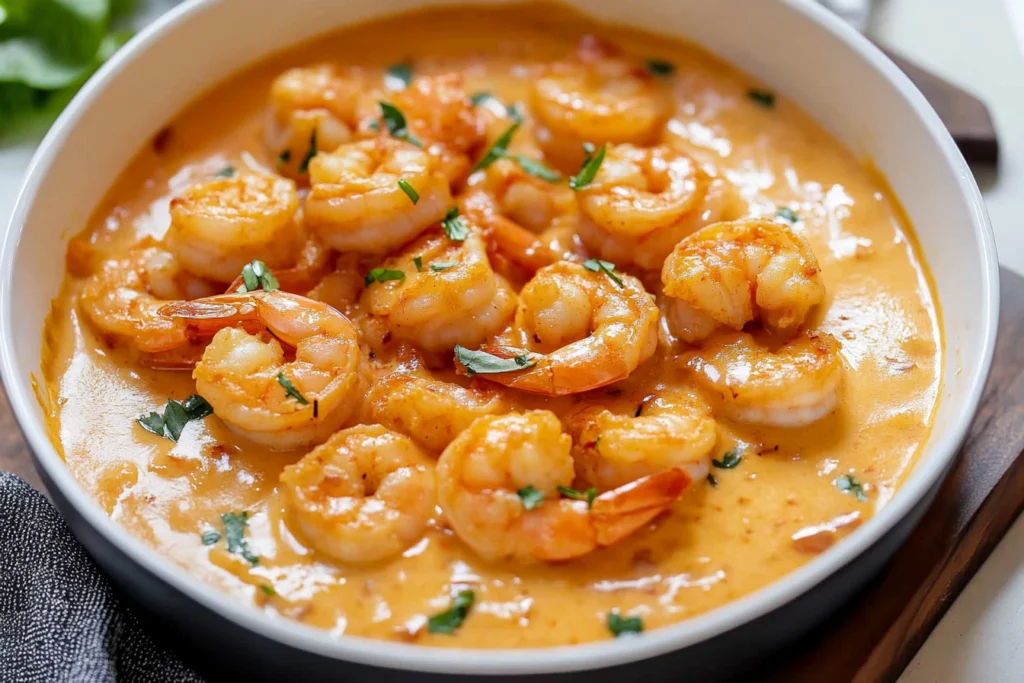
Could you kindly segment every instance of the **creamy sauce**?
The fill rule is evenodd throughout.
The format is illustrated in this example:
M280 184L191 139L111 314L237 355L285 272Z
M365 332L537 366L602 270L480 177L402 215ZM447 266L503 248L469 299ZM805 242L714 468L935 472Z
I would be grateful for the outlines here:
M677 66L671 89L677 107L664 135L702 162L712 164L738 188L752 215L774 215L778 206L793 207L820 263L828 297L807 324L839 338L846 367L839 410L807 428L790 430L744 427L721 418L716 457L737 446L746 454L735 469L712 469L718 487L697 481L667 516L611 548L556 566L485 563L439 522L396 560L372 567L346 567L318 557L284 525L276 478L301 452L272 452L236 437L214 417L187 424L177 444L141 430L135 418L196 391L189 373L149 370L96 334L76 307L83 280L70 273L46 327L45 371L53 438L72 472L108 514L141 540L206 583L268 612L342 634L414 641L426 645L492 648L560 645L607 639L606 616L613 609L640 616L648 630L694 616L757 590L800 566L867 519L890 499L926 441L938 398L942 349L935 295L909 226L885 183L792 104L779 98L767 109L747 96L757 83L702 51L664 38L597 24L552 5L526 5L513 8L432 10L354 27L254 66L191 104L126 168L79 238L100 256L116 255L144 236L160 238L167 229L169 197L226 165L272 169L275 155L262 144L268 89L273 78L288 67L327 60L364 66L374 75L396 61L411 63L417 74L455 70L465 73L467 92L489 90L505 102L529 101L528 64L571 56L581 34L604 37L638 59L663 58ZM247 543L260 560L256 567L219 544L203 545L203 532L222 529L221 513L249 510ZM421 627L426 616L447 609L453 589L472 587L477 603L458 635L429 634ZM624 401L662 382L670 386L684 381L673 359L656 357L618 386L625 392L607 402ZM572 399L548 400L508 391L514 405L563 410ZM847 473L868 484L866 503L838 489L833 481Z

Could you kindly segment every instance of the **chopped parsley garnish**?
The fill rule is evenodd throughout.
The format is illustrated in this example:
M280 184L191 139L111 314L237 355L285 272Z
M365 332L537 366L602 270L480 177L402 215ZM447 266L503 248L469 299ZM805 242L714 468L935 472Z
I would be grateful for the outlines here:
M513 116L514 123L495 141L487 152L474 167L474 171L485 169L497 160L503 158L508 158L514 161L528 174L549 182L557 182L561 176L555 171L549 168L539 161L523 155L508 153L507 149L511 139L522 123L521 117ZM510 115L514 109L509 109Z
M709 473L707 476L707 480L709 484L712 488L717 488L718 484L718 480L714 475Z
M290 379L288 379L282 371L277 374L277 381L285 390L286 395L294 399L301 405L308 405L309 401L298 391Z
M653 75L661 77L667 77L672 75L675 71L675 65L669 61L657 59L651 59L646 61L646 69Z
M414 205L417 204L420 197L417 191L404 178L398 180L397 183L402 190L409 198Z
M791 224L797 223L800 219L798 214L791 207L781 207L775 216Z
M451 607L447 610L429 618L427 623L428 633L452 634L463 624L475 600L475 593L471 590L462 590L453 597Z
M471 94L470 96L470 100L473 106L478 106L491 99L496 99L492 93L484 91Z
M863 484L851 475L843 475L834 480L834 484L841 492L853 494L859 502L865 502L869 500L863 489Z
M381 268L375 268L370 270L364 280L365 285L368 286L375 282L380 283L396 280L401 281L405 279L405 273L400 270Z
M608 613L606 622L608 630L617 638L626 635L635 635L643 632L643 623L641 617L622 617L618 610L614 610Z
M216 544L220 540L221 536L220 533L215 530L208 530L201 535L201 540L203 544L207 546Z
M137 418L137 422L146 430L156 435L164 437L177 442L184 427L189 421L201 419L213 413L212 407L205 399L198 395L191 395L183 403L170 399L166 405L162 415L154 411Z
M315 128L311 133L308 150L301 161L298 168L298 173L303 174L307 173L309 164L313 158L317 155L318 151L317 144L317 132Z
M469 236L469 230L465 223L459 216L459 212L457 207L451 207L446 213L445 217L441 221L441 226L448 238L457 242L462 242Z
M418 272L422 272L422 256L417 256L413 258L414 264Z
M726 469L732 469L739 465L743 458L743 454L737 449L731 449L724 454L722 460L712 459L712 465L717 468Z
M619 286L624 287L622 280L615 272L615 264L607 261L591 258L583 262L583 267L588 270L594 272L603 272Z
M395 106L386 102L380 101L378 103L381 110L381 117L389 134L396 138L404 140L418 147L422 147L423 143L409 131L406 119L403 113Z
M570 487L559 486L557 489L564 497L574 500L584 500L587 502L588 508L591 508L598 494L598 488L592 487L583 492L577 490Z
M536 362L526 355L518 355L511 358L502 358L483 351L468 349L459 345L454 345L455 357L467 370L467 375L472 376L476 374L496 374L523 370L535 366Z
M773 108L775 103L775 96L773 92L756 89L750 89L747 94L750 99L757 104L765 108Z
M409 86L413 79L413 71L411 66L407 64L402 63L389 66L385 73L385 85L391 90L402 90Z
M445 270L449 269L455 266L457 264L454 262L444 262L442 263L438 263L430 264L430 269L434 272L441 272Z
M540 505L544 498L544 492L530 485L516 491L521 500L523 505L526 510L532 510Z
M232 165L228 165L218 171L214 174L216 177L229 178L233 177L235 174L235 169Z
M245 531L249 514L246 510L239 513L226 513L221 515L221 519L224 526L228 552L240 555L252 565L259 565L259 558L251 552L245 538Z
M569 186L572 190L577 191L590 184L596 176L605 156L606 150L605 144L595 151L593 144L588 143L583 146L586 154L579 173L576 176L572 176L569 181Z
M260 584L259 588L260 588L263 593L268 597L276 595L274 588L266 584Z
M506 112L508 116L513 122L521 124L524 120L522 112L518 103L514 103L506 107Z
M279 283L265 264L265 263L259 260L254 260L243 267L242 271L243 287L238 291L247 292L259 290L272 291L279 289Z
M277 161L278 165L283 165L288 163L291 159L291 150L285 148L278 156Z
M502 135L498 137L486 153L471 170L476 171L484 169L491 165L494 161L507 156L507 148L510 143L513 136L521 124L517 122L512 124Z

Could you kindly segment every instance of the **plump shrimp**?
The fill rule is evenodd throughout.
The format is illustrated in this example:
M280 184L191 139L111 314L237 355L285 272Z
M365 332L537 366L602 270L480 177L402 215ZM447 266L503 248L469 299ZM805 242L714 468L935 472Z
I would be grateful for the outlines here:
M372 420L410 437L422 447L438 454L459 434L470 426L478 417L505 413L509 406L499 391L476 385L466 386L408 372L396 372L385 376L374 383L367 395L366 402Z
M154 354L175 350L187 346L193 338L185 324L160 315L158 310L170 300L210 295L215 291L212 285L184 272L173 254L151 241L147 241L132 249L122 258L111 259L101 263L96 273L88 277L78 300L81 308L88 320L102 333L112 337L143 353Z
M290 69L275 79L270 92L271 109L266 130L266 142L279 172L296 179L306 178L306 167L312 153L332 151L352 137L356 116L356 102L365 85L363 74L355 68L341 70L331 65L323 64Z
M729 333L713 338L699 350L683 357L683 361L698 385L719 400L727 415L738 421L776 427L800 427L811 423L833 412L839 404L839 392L843 371L839 343L829 334L807 332L776 347L770 339L756 340L748 333Z
M345 316L323 303L280 291L257 291L249 293L225 294L192 301L172 302L160 310L173 324L184 325L196 332L214 335L193 372L198 393L207 400L224 423L234 431L258 443L283 451L323 442L353 416L361 403L364 367L356 329ZM282 344L294 349L294 361L286 361Z
M460 210L474 225L479 227L485 239L488 253L495 267L504 262L511 262L531 275L540 268L561 260L559 254L554 252L536 235L503 215L489 193L482 190L472 190L460 196L459 203Z
M566 164L577 165L582 156L582 143L629 143L641 145L653 143L660 134L660 129L671 113L670 100L664 86L638 65L617 56L614 48L590 36L585 36L581 41L576 59L550 64L533 84L533 109L543 129L538 132L538 138L547 153Z
M303 247L303 231L295 224L299 202L295 184L290 180L262 173L242 172L228 178L217 178L192 185L170 203L170 226L166 236L166 244L186 269L202 277L221 283L231 282L251 260L260 259L272 268L285 268L295 263Z
M337 561L348 563L367 563L385 560L401 553L421 538L433 515L436 502L434 464L410 439L378 425L353 427L339 432L282 472L280 480L286 504L286 519L315 550Z
M540 410L479 418L444 450L437 464L438 501L456 535L485 560L514 559L523 562L553 562L573 559L622 540L668 509L691 482L683 470L670 469L597 496L589 508L587 502L560 498L559 487L572 487L574 470L570 439L553 413ZM529 509L518 492L531 487L542 494L544 500Z
M624 144L609 147L595 179L577 193L581 214L577 230L580 237L589 250L601 258L619 264L634 264L647 269L658 269L678 242L701 227L733 216L735 195L724 180L710 177L691 157L664 146L645 148Z
M310 163L311 189L305 204L306 224L327 245L337 250L376 254L387 253L414 238L430 225L443 217L452 203L448 180L436 168L434 158L414 145L385 136L374 139L342 145L332 153L316 155ZM419 195L415 202L399 184L400 180Z
M720 223L706 227L681 241L665 262L662 272L663 291L668 298L666 316L672 332L688 343L697 343L707 338L720 326L740 330L747 323L756 319L772 332L782 336L791 336L804 321L809 311L823 300L825 293L817 260L805 239L783 224L765 220L746 220Z
M471 165L470 153L481 143L483 130L475 109L464 88L462 73L454 73L417 77L407 88L384 97L402 112L406 119L409 131L424 144L424 149L438 160L438 169L455 185L467 176Z
M433 354L450 352L455 345L476 346L505 328L512 318L515 305L515 294L504 280L492 272L480 233L471 229L464 241L456 242L437 229L422 236L382 264L382 269L401 272L404 278L368 285L362 297L364 309L383 322L395 338L411 342L426 352Z
M709 469L711 454L717 441L717 427L709 406L701 400L682 391L661 390L642 398L623 396L611 403L606 400L600 405L582 405L564 419L567 431L574 440L573 453L578 478L588 485L603 489L621 486L631 481L675 467L685 470L694 481L704 481Z
M522 370L481 376L487 379L519 390L550 395L566 395L591 390L625 378L654 353L657 343L658 310L651 296L637 279L627 274L592 272L580 264L560 262L542 269L522 289L516 313L511 345L489 345L480 350L502 358L528 357L532 365ZM460 365L462 373L473 370Z

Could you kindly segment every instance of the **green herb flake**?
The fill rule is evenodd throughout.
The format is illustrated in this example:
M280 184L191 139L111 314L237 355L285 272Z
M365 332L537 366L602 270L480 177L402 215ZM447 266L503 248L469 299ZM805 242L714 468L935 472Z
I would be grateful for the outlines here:
M314 157L318 154L317 139L317 132L315 128L311 133L308 150L302 159L298 168L298 174L307 174L309 164Z
M494 161L507 156L507 148L510 143L513 136L522 123L515 122L500 136L494 142L487 152L477 163L472 170L476 171L484 169L491 165Z
M707 476L707 480L709 484L712 488L717 488L718 484L718 480L714 475L709 473Z
M491 99L496 99L492 93L484 91L480 91L472 94L469 99L473 106L479 106L487 101Z
M252 565L259 565L259 558L252 553L245 538L245 532L249 515L246 510L239 513L225 513L221 515L221 520L224 525L228 552L240 555Z
M286 395L294 399L301 405L308 405L309 401L299 392L289 378L286 377L283 371L280 371L277 376L277 381L285 390Z
M796 211L789 207L781 207L775 216L791 224L796 224L800 219Z
M413 79L413 68L409 65L404 63L400 63L389 66L385 73L385 84L388 89L396 91L403 90L409 86Z
M259 587L263 594L269 597L276 595L274 588L266 584L260 584Z
M834 480L834 484L841 492L853 494L859 502L867 502L869 499L865 493L863 487L864 485L851 475L843 475Z
M243 267L241 275L243 280L244 287L241 291L251 292L261 289L268 291L274 291L279 289L279 283L265 263L259 260L254 260Z
M584 148L586 155L581 167L580 172L576 175L571 177L569 181L569 186L573 191L578 191L591 183L596 176L605 157L606 151L606 145L602 144L600 148L596 150L592 144L584 144Z
M438 263L430 264L431 271L436 272L441 272L452 268L457 264L454 262L444 262L442 263Z
M137 421L145 430L173 441L177 442L185 426L189 421L202 419L213 413L213 409L205 399L198 395L192 395L186 399L183 404L170 398L165 406L163 414L154 412L138 417Z
M623 281L615 272L616 267L614 263L598 259L592 258L583 262L583 267L588 270L594 272L603 272L620 287L624 287Z
M526 173L533 176L552 183L558 182L561 178L559 173L549 168L540 162L524 155L510 155L509 158L513 159Z
M418 202L420 197L417 191L403 178L396 181L399 187L409 198L415 206Z
M721 460L713 459L712 464L714 467L722 469L732 469L739 465L743 458L743 454L739 450L734 448L726 452Z
M423 143L410 132L408 128L407 121L403 113L396 106L379 100L378 104L381 110L381 117L389 134L398 139L404 140L418 147L422 147Z
M648 71L650 74L663 78L671 76L674 74L676 68L674 64L666 60L654 59L648 59L645 64Z
M158 436L164 436L164 422L162 416L156 412L151 412L147 415L144 415L137 418L137 422L146 430Z
M518 103L514 103L506 107L506 114L512 121L518 124L522 124L524 121L524 116Z
M182 406L190 420L199 420L213 414L213 409L207 400L198 394L190 395L183 403Z
M769 109L773 108L775 104L775 94L769 91L757 89L750 89L747 94L749 99L760 106Z
M622 617L618 610L613 610L607 614L607 628L616 638L624 636L630 636L642 633L643 629L643 623L641 617Z
M447 610L429 618L427 624L428 632L440 634L453 634L463 623L467 617L475 599L475 593L471 590L462 590L453 597L451 607Z
M536 362L526 355L518 355L511 358L502 358L486 352L477 350L471 350L456 344L454 348L456 360L466 368L467 375L472 376L478 374L496 374L523 370L535 366Z
M218 177L227 178L232 178L236 172L234 166L228 165L215 173L214 176Z
M166 436L173 441L177 442L185 425L189 422L189 417L182 405L175 400L169 400L165 408L163 418Z
M277 158L278 165L286 165L291 159L291 150L287 149L281 151Z
M383 283L389 281L403 281L406 277L404 271L392 269L380 268L375 268L370 270L364 280L364 285L369 286L374 283Z
M582 492L570 487L559 486L557 489L564 497L574 500L587 501L588 508L592 507L594 501L598 495L598 488L592 487Z
M447 237L453 241L460 242L464 241L469 235L469 228L459 216L459 212L457 207L451 207L446 213L445 217L441 221L441 226Z
M416 268L417 272L422 272L422 256L417 256L412 259Z
M208 530L201 535L201 540L204 546L208 546L216 544L221 538L221 534L215 530Z
M532 510L540 505L545 497L543 491L539 490L531 485L530 485L516 491L521 500L523 505L526 510Z

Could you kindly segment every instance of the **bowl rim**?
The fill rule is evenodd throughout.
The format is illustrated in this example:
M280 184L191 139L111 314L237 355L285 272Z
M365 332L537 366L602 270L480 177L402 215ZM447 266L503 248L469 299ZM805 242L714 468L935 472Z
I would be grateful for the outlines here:
M197 579L138 540L104 514L99 505L83 490L51 443L41 422L33 414L36 396L19 374L13 339L13 266L25 219L36 200L39 187L68 135L91 104L133 59L175 27L191 20L218 0L186 0L142 30L89 80L52 126L30 162L0 249L0 372L14 412L37 466L83 520L102 538L150 574L212 612L252 632L285 645L341 661L405 671L451 674L534 674L592 670L635 662L689 647L744 625L798 598L854 560L885 535L918 504L948 470L976 412L991 365L998 323L999 271L994 238L979 189L967 165L939 117L909 79L870 41L819 5L798 0L776 0L807 19L853 51L896 89L910 106L958 177L961 196L972 216L971 226L982 257L981 288L985 306L977 313L983 355L966 388L956 397L961 407L946 438L932 446L928 461L920 462L891 501L841 543L796 570L754 592L708 612L647 633L642 637L546 648L494 649L442 648L375 640L356 636L331 637L325 631L287 620L280 620L234 600Z

